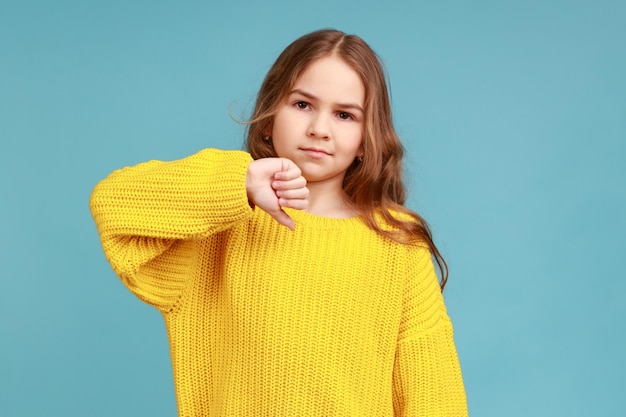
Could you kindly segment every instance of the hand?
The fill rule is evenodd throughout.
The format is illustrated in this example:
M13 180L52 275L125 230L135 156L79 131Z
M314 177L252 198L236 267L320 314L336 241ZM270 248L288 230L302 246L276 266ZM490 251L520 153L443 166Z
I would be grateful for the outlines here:
M250 204L257 206L269 214L281 224L293 230L295 229L295 222L282 210L282 206L297 209L305 209L308 205L309 190L306 186L306 181L297 165L287 158L262 158L249 163L246 180L246 190Z

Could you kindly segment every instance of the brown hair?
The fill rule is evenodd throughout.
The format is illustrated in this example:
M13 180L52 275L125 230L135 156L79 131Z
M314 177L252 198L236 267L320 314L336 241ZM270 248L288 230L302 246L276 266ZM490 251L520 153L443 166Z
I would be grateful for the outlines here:
M254 159L277 156L272 143L263 139L271 129L274 115L299 76L311 63L323 57L336 56L342 59L360 76L365 87L363 150L362 161L356 160L348 169L344 179L343 187L350 200L358 207L365 223L379 234L403 244L414 244L423 243L427 245L441 272L441 289L446 285L448 271L447 264L434 243L427 223L421 216L405 207L405 189L402 179L403 168L402 159L404 150L393 126L390 99L384 69L376 53L359 36L346 34L337 30L327 29L313 32L298 38L283 51L268 72L258 94L253 115L247 124L246 147ZM390 227L384 227L378 220L380 215Z

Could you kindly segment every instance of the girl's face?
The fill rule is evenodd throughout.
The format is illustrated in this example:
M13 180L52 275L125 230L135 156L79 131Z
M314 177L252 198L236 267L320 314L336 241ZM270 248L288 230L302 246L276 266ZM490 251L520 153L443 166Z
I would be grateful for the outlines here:
M278 156L290 159L298 166L309 183L317 183L322 182L334 184L341 188L346 171L357 157L362 154L362 138L363 134L365 89L360 77L354 70L338 57L330 56L314 61L299 77L285 100L279 107L274 119L271 133L274 148Z

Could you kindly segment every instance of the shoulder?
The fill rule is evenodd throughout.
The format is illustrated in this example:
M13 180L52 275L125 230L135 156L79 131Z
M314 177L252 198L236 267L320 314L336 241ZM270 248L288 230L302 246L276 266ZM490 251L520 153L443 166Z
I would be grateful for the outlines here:
M408 209L405 210L389 209L387 215L381 210L376 211L376 221L381 229L389 234L387 239L396 249L397 256L401 257L406 266L409 276L413 277L417 274L419 275L424 274L429 275L434 272L434 266L431 248L426 239L429 237L426 229L420 217Z
M399 205L394 205L398 207L379 208L366 220L372 228L381 234L399 243L411 245L420 243L421 242L425 243L428 248L431 238L430 231L427 224L419 215L408 209Z
M390 207L376 207L374 214L376 220L383 229L388 230L399 230L403 228L402 226L411 225L421 225L423 222L421 217L411 210L399 204L395 204Z
M405 263L408 269L414 270L416 266L421 269L432 264L432 256L429 244L418 234L414 230L420 226L420 222L408 213L394 210L389 212L391 217L383 215L382 211L377 211L375 215L375 220L382 233L370 229L370 235L372 239L381 240L381 243L389 248L401 262Z

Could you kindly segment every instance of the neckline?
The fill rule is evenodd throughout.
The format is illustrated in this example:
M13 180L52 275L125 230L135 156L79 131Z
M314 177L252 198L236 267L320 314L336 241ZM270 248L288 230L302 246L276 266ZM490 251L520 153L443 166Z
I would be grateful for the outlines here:
M300 224L318 229L346 229L353 228L364 224L360 216L356 216L343 218L326 217L312 214L305 211L288 208L284 208L285 212L293 219L296 225Z

